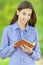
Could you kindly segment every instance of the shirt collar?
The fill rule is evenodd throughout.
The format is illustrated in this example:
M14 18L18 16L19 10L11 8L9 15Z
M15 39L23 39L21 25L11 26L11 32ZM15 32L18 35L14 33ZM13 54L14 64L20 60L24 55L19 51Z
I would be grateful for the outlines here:
M18 24L17 21L14 23L13 29L18 29L19 28L20 29ZM27 23L25 30L28 31L29 31L28 28L29 30L29 25Z

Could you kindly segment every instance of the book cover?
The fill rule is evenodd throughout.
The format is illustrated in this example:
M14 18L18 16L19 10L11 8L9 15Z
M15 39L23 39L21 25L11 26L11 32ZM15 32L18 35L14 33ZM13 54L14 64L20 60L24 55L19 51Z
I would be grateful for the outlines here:
M36 45L24 39L22 39L15 43L15 45L20 48L22 47L20 46L24 44L27 45L31 48L32 48Z

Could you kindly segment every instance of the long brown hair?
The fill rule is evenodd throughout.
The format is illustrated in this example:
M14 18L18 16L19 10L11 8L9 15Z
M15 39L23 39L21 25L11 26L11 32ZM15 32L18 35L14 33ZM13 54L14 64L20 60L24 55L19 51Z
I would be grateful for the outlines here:
M32 9L32 14L30 20L28 21L28 25L35 27L36 21L36 14L33 7L31 3L27 1L24 1L20 3L17 9L17 10L21 11L20 10L28 8ZM16 11L12 20L11 21L10 25L15 23L18 19L17 11Z

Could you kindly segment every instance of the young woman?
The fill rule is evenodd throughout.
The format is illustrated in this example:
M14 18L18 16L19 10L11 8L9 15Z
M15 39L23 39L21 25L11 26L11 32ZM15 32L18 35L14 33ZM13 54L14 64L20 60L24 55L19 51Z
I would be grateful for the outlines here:
M38 39L38 33L35 27L36 21L36 15L33 7L31 3L27 1L24 1L20 3L17 10L16 11L14 16L9 26L5 27L3 32L2 39L2 48L0 50L0 56L3 60L4 59L8 57L10 57L10 60L9 65L35 65L35 62L34 61L39 59L40 58L40 54L39 41L37 44L33 49L24 44L25 45L21 45L21 48L17 48L19 47L15 46L15 42L16 42L22 39L26 39L28 41L32 42L32 44L35 44L33 42L37 41Z

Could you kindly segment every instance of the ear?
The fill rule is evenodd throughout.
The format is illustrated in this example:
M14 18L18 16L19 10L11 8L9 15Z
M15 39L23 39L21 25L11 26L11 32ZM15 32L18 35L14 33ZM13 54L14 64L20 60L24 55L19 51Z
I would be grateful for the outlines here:
M19 10L17 10L17 15L19 15Z

